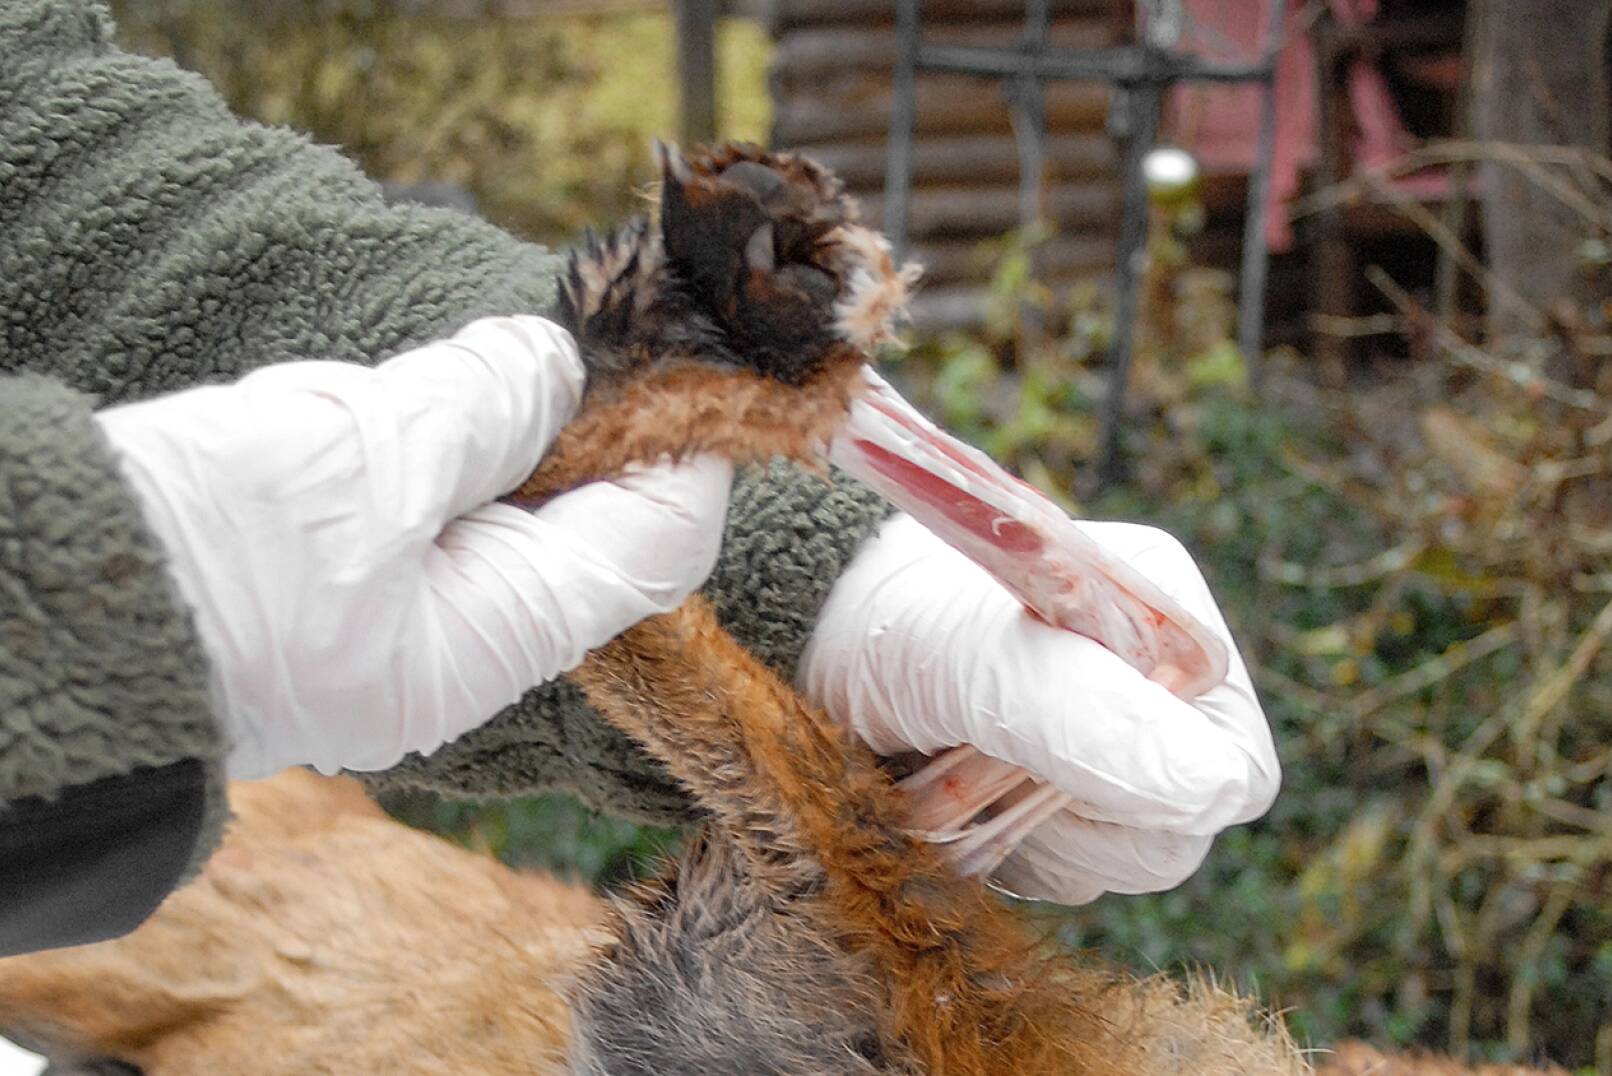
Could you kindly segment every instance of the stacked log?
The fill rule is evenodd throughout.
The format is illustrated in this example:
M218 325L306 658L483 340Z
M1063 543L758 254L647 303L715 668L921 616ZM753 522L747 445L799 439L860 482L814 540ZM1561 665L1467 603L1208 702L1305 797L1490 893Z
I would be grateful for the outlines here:
M908 228L914 257L926 266L926 283L914 313L929 327L976 321L983 309L989 265L978 253L983 242L1013 230L1019 223L1019 169L1010 108L999 80L921 72L918 78L912 199ZM773 0L769 21L777 44L772 73L775 147L804 150L840 174L874 221L881 223L892 77L898 46L892 0ZM1057 235L1042 253L1040 265L1048 280L1059 282L1105 272L1112 263L1121 201L1116 147L1105 130L1109 90L1101 84L1063 82L1046 86L1045 205ZM1015 45L1024 35L1024 0L924 0L923 33L926 42ZM1092 49L1122 42L1127 5L1114 0L1053 0L1049 41L1055 46Z

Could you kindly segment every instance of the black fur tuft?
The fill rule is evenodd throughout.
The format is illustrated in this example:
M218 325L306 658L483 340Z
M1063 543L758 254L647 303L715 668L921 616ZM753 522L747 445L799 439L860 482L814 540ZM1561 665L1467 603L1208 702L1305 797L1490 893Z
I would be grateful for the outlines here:
M658 147L663 173L659 225L635 218L603 238L588 231L570 258L555 317L575 334L593 382L609 382L665 360L690 360L749 368L787 384L805 384L832 361L866 359L870 344L900 312L910 274L895 270L866 229L856 223L856 209L834 176L805 158L730 145L687 161L675 148ZM871 304L858 298L894 274L900 275L891 297ZM847 311L855 309L857 326L848 328Z

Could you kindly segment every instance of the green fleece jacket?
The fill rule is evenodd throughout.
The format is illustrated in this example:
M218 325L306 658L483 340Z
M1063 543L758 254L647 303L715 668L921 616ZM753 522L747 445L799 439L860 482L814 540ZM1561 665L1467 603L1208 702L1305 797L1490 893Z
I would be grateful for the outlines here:
M88 782L194 759L210 774L206 817L193 865L212 848L224 813L217 765L224 749L208 697L205 654L165 572L163 555L89 416L98 407L239 376L263 364L311 358L373 363L486 315L547 310L559 259L453 210L385 206L377 187L340 155L291 132L239 121L201 77L115 48L106 10L88 0L0 0L0 808L33 797L47 801ZM789 675L833 580L889 508L846 480L829 483L779 465L737 481L721 559L707 591L736 637ZM535 689L480 729L428 758L412 758L379 779L483 796L566 788L600 808L640 819L673 820L687 813L687 802L661 771L591 711L576 689L562 680Z

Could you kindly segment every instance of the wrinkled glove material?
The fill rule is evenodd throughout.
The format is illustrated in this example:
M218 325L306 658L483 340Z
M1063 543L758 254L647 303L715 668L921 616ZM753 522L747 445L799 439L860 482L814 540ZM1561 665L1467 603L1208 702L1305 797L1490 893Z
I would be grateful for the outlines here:
M904 515L889 520L834 586L798 670L797 685L881 753L938 753L965 742L1071 794L1071 804L1035 829L993 875L1012 892L1076 905L1107 892L1140 893L1173 888L1198 868L1217 832L1265 813L1278 789L1280 771L1271 732L1223 618L1190 554L1173 537L1155 528L1129 523L1082 522L1077 525L1107 552L1145 575L1225 642L1232 655L1227 678L1191 700L1180 699L1098 644L1038 619L981 569Z
M162 543L209 653L217 709L231 743L230 776L253 780L302 763L330 772L385 769L411 750L430 752L581 661L585 654L644 617L674 609L705 579L715 558L731 468L724 460L695 459L673 468L649 468L574 490L531 513L493 499L520 483L575 412L585 376L570 334L545 318L482 318L452 337L369 367L307 361L263 368L230 385L199 388L103 411L97 417Z

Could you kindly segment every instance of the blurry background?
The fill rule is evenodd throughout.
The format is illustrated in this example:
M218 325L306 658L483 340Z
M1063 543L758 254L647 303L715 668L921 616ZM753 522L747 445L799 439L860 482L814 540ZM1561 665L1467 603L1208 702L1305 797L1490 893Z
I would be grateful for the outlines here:
M921 78L913 239L933 281L899 379L943 421L1082 513L1153 521L1176 532L1199 557L1253 666L1287 766L1284 794L1267 820L1225 834L1197 878L1176 892L1051 913L1068 940L1144 970L1200 965L1257 992L1312 1044L1352 1035L1498 1058L1546 1055L1586 1071L1612 1072L1612 587L1612 439L1605 272L1612 255L1605 1L1464 4L1318 0L1291 5L1282 72L1268 338L1257 397L1233 337L1233 281L1251 109L1235 90L1182 89L1169 100L1166 133L1201 161L1201 178L1156 198L1125 431L1129 478L1094 495L1088 480L1112 321L1107 286L1120 192L1103 85L1049 88L1046 222L1018 229L1012 128L997 88L949 76ZM677 19L663 4L625 0L125 0L115 5L125 43L206 73L239 112L340 145L397 195L460 205L551 244L636 211L649 179L648 139L680 130ZM894 34L889 4L860 0L781 0L714 20L710 55L718 134L813 148L878 208ZM564 798L480 806L409 797L391 804L402 817L508 859L616 885L676 837L597 817ZM1013 41L1022 8L1004 0L930 0L925 33L951 40ZM1126 39L1129 6L1088 0L1054 5L1053 42L1087 47ZM1184 5L1203 49L1253 41L1252 3L1199 0Z

